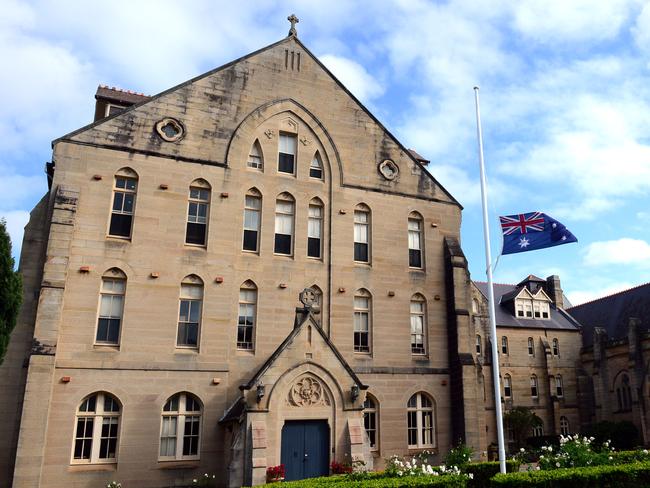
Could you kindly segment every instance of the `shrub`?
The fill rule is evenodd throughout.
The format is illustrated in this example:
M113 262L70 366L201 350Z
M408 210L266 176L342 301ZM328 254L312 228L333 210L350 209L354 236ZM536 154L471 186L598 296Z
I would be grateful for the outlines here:
M318 488L322 487L343 488L451 488L466 488L468 480L466 476L460 475L446 475L444 476L383 477L370 478L363 480L352 480L344 476L334 476L326 478L315 478L282 483L281 488Z
M650 487L650 462L611 466L600 466L562 469L558 470L521 472L508 474L497 474L492 478L489 486L493 488L534 488L538 487L569 488L585 487L596 488L635 488Z
M634 424L628 421L615 422L605 421L597 423L587 430L586 435L589 437L594 437L596 443L600 444L611 439L612 446L619 450L628 450L636 447L639 443L639 434L638 430Z
M472 458L473 452L472 448L465 445L460 442L456 447L452 448L447 455L444 463L448 466L455 466L461 468L466 465L470 463Z
M351 465L347 463L339 463L333 460L330 466L330 467L332 474L345 474L352 473L353 469Z
M481 488L489 486L490 480L492 477L500 472L500 466L498 461L494 462L471 463L463 468L463 473L472 474L472 478L468 480L467 486L471 488ZM519 468L519 463L512 460L506 460L506 469L508 473L516 472Z
M527 445L533 448L539 449L543 446L549 446L547 445L556 446L560 446L560 437L556 435L542 435L544 436L529 437L526 441Z

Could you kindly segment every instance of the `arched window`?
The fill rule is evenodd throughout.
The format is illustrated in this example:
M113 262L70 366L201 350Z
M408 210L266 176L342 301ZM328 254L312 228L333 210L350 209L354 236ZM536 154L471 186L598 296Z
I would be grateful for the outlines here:
M479 302L475 297L472 301L472 313L476 315L478 315L480 312L480 306Z
M544 430L543 425L537 425L532 428L533 436L534 437L542 437L544 434Z
M407 406L408 442L408 447L435 447L435 442L434 427L435 423L433 402L427 394L421 392L413 395L409 400Z
M261 223L262 199L261 193L256 188L251 188L245 196L243 242L242 246L244 251L259 252L260 227Z
M95 340L97 344L115 345L119 345L126 287L126 275L120 270L116 268L111 268L105 272L102 277L98 318L96 336Z
M295 162L297 150L297 136L292 134L280 133L279 138L279 149L278 172L291 174L295 174Z
M424 244L423 233L424 228L422 216L418 212L413 212L409 215L408 222L408 233L409 255L409 267L421 269L424 267L423 252L423 242Z
M412 296L410 304L410 318L411 340L411 350L412 354L421 355L426 354L426 302L424 297L418 293Z
M369 440L370 450L378 450L379 440L379 414L378 403L372 395L367 394L364 404L364 427Z
M162 415L159 456L161 460L186 459L199 459L201 423L202 406L198 398L189 393L178 393L168 399L163 408Z
M310 201L308 211L308 242L307 251L308 257L317 258L322 258L322 252L323 212L324 207L322 200L315 198Z
M371 343L371 295L366 289L360 289L355 293L354 300L354 351L362 353L370 353L371 349L370 345Z
M310 178L313 178L323 180L323 167L319 152L317 150L310 164L310 168L309 173Z
M504 394L504 398L508 399L512 398L512 383L510 374L505 374L503 380Z
M627 373L623 373L618 376L616 383L616 391L618 403L618 411L627 411L631 410L632 404L632 397L631 392L630 381L629 377Z
M256 170L263 171L263 155L259 140L256 139L252 145L249 154L247 161L247 167Z
M254 345L257 297L257 286L249 280L241 285L239 296L239 307L237 333L237 348L243 350L254 350Z
M567 418L568 417L562 416L560 418L560 434L566 436L570 434L569 422Z
M502 354L507 355L508 355L508 339L506 336L502 336L501 341L501 350Z
M285 192L280 194L276 200L275 231L274 253L284 255L293 255L293 250L294 217L295 209L295 200L290 194Z
M559 356L559 342L557 338L553 338L552 343L552 354L555 356Z
M138 181L138 176L136 172L129 168L122 168L116 174L114 180L113 201L109 229L108 234L113 237L119 237L129 239L131 238Z
M527 341L528 347L528 355L534 357L535 355L534 341L532 337L529 337Z
M555 378L556 392L556 396L559 397L563 397L563 385L562 376L558 374Z
M192 182L189 191L188 210L185 243L190 244L205 246L207 242L207 229L208 225L211 188L207 181L199 179Z
M203 296L203 282L197 275L189 275L182 280L181 287L179 309L179 314L177 340L177 347L184 347L197 348L199 339Z
M477 334L476 337L476 354L479 355L482 353L482 340L481 335Z
M371 215L370 208L364 204L358 204L354 211L354 261L358 262L369 263L371 254L370 249L370 239L371 233L370 229L371 221Z
M98 392L90 395L83 400L77 410L75 435L72 460L73 463L113 463L117 461L117 456L119 429L120 405L116 398L106 392Z
M530 379L531 397L536 398L538 397L538 381L536 375L531 375Z

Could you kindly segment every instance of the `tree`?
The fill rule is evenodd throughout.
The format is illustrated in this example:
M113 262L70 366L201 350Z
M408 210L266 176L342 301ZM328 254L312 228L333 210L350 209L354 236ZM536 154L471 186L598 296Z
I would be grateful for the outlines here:
M14 259L12 258L11 243L10 237L7 231L6 221L0 218L0 364L2 364L8 346L10 335L16 324L17 317L22 298L22 283L20 275L14 271Z
M530 436L533 428L542 425L542 421L530 408L518 406L507 412L504 416L504 423L512 430L516 449L522 448L525 443L526 438Z

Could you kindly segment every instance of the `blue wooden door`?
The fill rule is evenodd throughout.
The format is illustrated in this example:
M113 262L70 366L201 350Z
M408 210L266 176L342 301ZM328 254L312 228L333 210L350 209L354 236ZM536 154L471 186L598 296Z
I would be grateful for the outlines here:
M281 452L281 461L285 468L285 479L289 481L313 477L324 476L329 473L329 427L326 420L308 421L286 421L282 429Z

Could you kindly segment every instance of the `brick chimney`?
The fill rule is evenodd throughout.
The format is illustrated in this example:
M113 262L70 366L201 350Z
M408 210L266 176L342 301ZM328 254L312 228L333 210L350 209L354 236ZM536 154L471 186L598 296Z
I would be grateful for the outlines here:
M558 308L564 308L563 299L563 292L561 288L560 279L558 275L552 275L546 278L546 282L544 286L544 290Z

